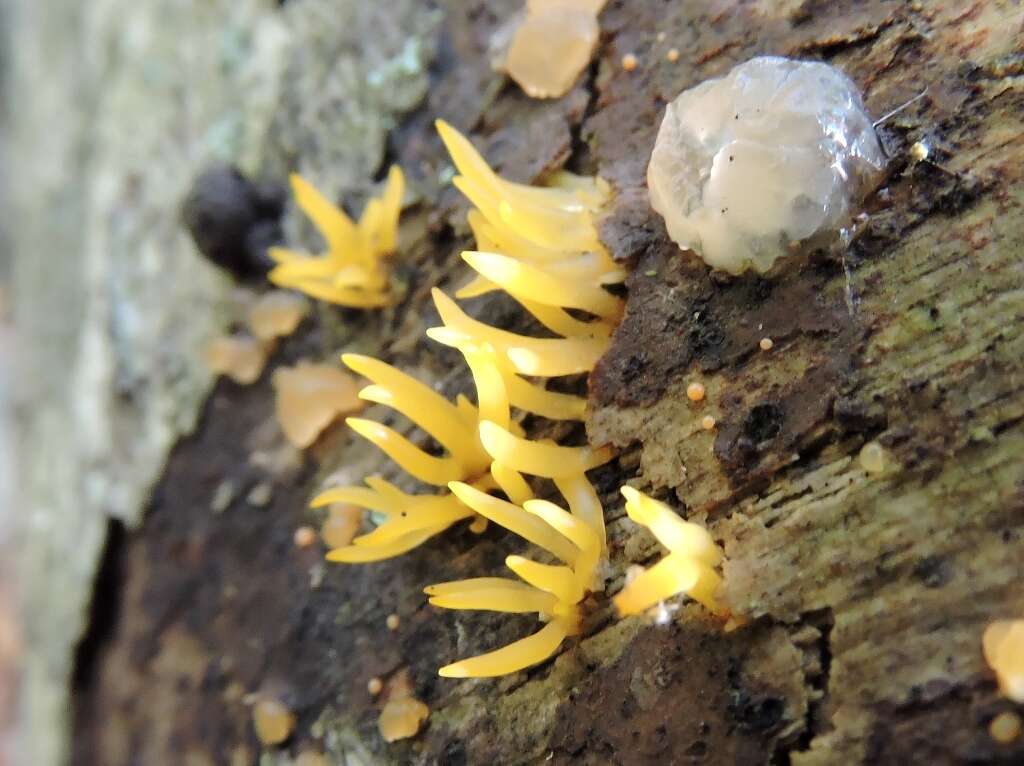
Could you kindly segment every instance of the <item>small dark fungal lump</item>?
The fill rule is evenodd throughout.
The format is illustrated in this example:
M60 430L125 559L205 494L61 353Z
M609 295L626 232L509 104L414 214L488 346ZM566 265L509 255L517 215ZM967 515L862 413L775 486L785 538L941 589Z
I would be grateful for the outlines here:
M280 220L284 207L284 189L273 183L254 183L232 165L218 164L209 167L196 178L181 207L181 220L190 233L199 251L208 259L239 279L263 277L273 264L266 253L267 248L283 241Z

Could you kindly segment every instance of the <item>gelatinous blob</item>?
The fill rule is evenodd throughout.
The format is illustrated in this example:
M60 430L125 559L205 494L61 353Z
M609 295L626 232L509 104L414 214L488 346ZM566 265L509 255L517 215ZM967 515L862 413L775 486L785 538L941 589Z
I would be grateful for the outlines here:
M652 208L664 217L669 236L684 249L692 250L712 267L736 274L752 269L763 274L779 259L794 252L800 243L817 244L833 239L851 221L853 209L877 182L886 160L856 86L840 71L826 64L760 56L736 67L725 77L709 80L681 94L667 107L647 172Z
M277 745L287 740L295 726L296 720L294 714L279 700L271 698L263 698L255 703L253 710L253 719L257 736L263 745Z
M255 338L266 341L289 335L296 329L309 310L309 302L300 295L286 291L274 290L263 295L255 301L248 313L248 324Z
M296 547L303 548L309 547L315 543L316 539L316 532L312 527L306 526L299 526L295 532L293 538Z
M530 4L526 17L515 32L508 50L505 67L511 77L533 98L557 98L566 94L589 63L601 31L595 13L580 5L568 3L548 3L534 9L539 4Z
M358 385L352 377L330 366L301 362L294 368L282 367L275 371L272 382L276 391L276 406L277 418L286 437L297 447L304 448L312 444L323 430L340 416L360 410L365 404L358 396Z
M884 448L877 442L872 441L865 444L860 451L859 456L859 461L863 469L870 474L880 474L884 472L886 467L886 457Z
M205 350L205 361L212 372L225 375L240 384L250 384L259 378L267 359L267 352L263 345L250 336L227 336L216 338L209 343Z
M412 697L401 697L390 699L384 706L378 720L378 728L384 740L388 742L392 742L412 737L417 734L422 724L429 716L430 710L424 703Z

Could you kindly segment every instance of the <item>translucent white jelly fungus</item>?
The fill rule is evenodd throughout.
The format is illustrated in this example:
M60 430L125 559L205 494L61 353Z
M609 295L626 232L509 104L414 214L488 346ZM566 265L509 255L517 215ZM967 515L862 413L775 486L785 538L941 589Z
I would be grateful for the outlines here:
M709 80L680 94L666 109L647 172L651 206L664 217L670 237L683 248L696 252L708 265L736 275L750 269L764 274L781 257L795 252L797 243L827 240L850 222L852 209L877 180L886 160L856 87L842 72L826 64L760 56L736 67L725 77Z

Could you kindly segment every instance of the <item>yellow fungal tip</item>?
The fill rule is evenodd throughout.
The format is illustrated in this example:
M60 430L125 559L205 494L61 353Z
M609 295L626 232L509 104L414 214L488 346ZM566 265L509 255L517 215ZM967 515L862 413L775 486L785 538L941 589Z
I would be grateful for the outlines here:
M687 387L686 392L687 396L691 401L696 402L702 401L704 399L706 392L706 388L701 382L692 382Z
M764 351L768 351L772 349L774 345L773 340L769 337L763 337L759 342L759 348Z
M623 616L641 613L656 604L679 593L685 593L715 613L725 613L714 598L721 579L714 569L721 561L722 551L704 527L683 520L666 505L628 486L623 486L620 491L626 499L627 514L635 522L647 527L662 544L669 549L669 554L653 566L630 578L620 592L613 600L618 611Z
M397 631L400 625L400 617L396 614L389 614L386 619L386 627L391 631Z
M372 677L367 684L367 690L370 695L375 696L381 693L383 689L383 681L378 677Z
M628 72L634 71L638 66L639 62L637 56L632 53L623 54L621 61L621 65L624 70Z
M669 62L674 62L678 61L680 55L678 50L676 48L672 48L667 52L666 57Z
M709 431L713 430L716 425L716 420L712 415L707 415L702 418L701 422L701 426L704 430Z
M294 714L279 700L271 698L261 698L255 705L253 711L253 719L257 736L263 745L276 745L285 741L291 734L296 722Z
M451 678L465 678L469 676L462 664L457 662L442 667L438 670L438 674L440 677Z

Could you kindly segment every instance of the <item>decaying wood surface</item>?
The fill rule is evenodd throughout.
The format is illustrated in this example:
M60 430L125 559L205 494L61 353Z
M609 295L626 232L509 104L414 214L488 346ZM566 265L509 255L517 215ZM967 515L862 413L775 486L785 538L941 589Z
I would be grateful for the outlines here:
M298 461L289 461L273 424L269 370L254 387L218 384L195 435L176 447L140 532L112 540L99 589L97 620L78 657L75 763L252 763L259 757L246 696L264 690L281 695L298 715L297 733L271 764L314 744L340 763L822 764L1023 762L1024 744L997 746L987 735L988 720L1005 708L980 654L980 633L990 618L1024 614L1024 224L1024 68L1020 5L1014 2L669 3L611 2L601 16L603 40L595 66L560 102L532 102L490 72L486 43L503 18L483 1L448 6L428 100L392 135L392 151L422 193L422 202L403 216L401 270L409 289L400 306L371 316L325 309L282 345L270 366L351 350L375 353L457 394L472 385L460 359L421 335L437 321L428 299L431 286L457 287L468 277L457 251L470 245L461 197L440 181L446 161L430 122L440 115L472 133L501 173L527 181L556 166L601 174L617 191L601 233L614 254L631 265L626 317L590 382L589 439L618 445L620 459L593 474L608 511L614 591L626 566L658 556L653 540L623 519L616 488L626 480L674 502L687 517L705 519L726 548L727 602L750 623L730 634L692 605L681 608L668 626L612 618L606 599L592 599L585 636L568 642L554 662L493 682L437 679L440 664L505 643L533 629L533 620L436 610L426 606L422 586L467 575L501 574L504 555L522 546L494 527L479 538L458 527L399 560L359 567L327 566L319 549L299 550L291 542L295 526L314 519L305 503L327 475L395 470L339 427ZM678 252L647 205L643 174L664 105L681 90L762 52L823 59L843 69L862 87L870 112L880 116L927 88L927 94L879 128L893 165L853 246L776 278L720 279ZM365 691L368 678L391 677L406 667L432 714L417 738L387 746L375 731L379 704ZM475 315L510 327L524 320L512 304L490 297L470 306ZM856 454L868 439L885 445L891 466L879 477L864 473ZM707 400L695 407L683 392L694 378L707 385ZM913 161L907 151L918 140L931 149L927 161ZM618 64L627 52L641 60L633 73ZM272 491L264 505L250 491L263 483ZM714 433L698 426L709 412L719 421ZM221 512L210 510L216 493L230 500ZM401 616L399 631L384 627L389 613Z

